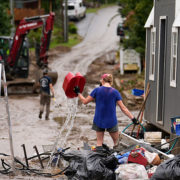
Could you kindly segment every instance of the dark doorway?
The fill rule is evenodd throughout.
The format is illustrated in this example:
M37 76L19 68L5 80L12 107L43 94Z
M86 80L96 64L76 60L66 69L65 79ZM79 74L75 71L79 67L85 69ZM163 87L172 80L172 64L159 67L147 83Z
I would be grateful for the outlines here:
M160 24L159 39L160 37L159 46L159 73L158 90L158 108L157 121L163 123L164 108L164 104L165 84L165 68L166 50L166 26L167 22L166 18L160 18Z

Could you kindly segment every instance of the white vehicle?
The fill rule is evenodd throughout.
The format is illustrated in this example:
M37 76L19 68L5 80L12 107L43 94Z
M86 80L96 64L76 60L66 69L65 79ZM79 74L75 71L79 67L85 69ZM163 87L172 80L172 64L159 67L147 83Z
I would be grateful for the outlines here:
M67 10L68 18L71 19L80 20L80 19L85 17L86 15L86 8L83 4L82 0L68 0L68 5Z

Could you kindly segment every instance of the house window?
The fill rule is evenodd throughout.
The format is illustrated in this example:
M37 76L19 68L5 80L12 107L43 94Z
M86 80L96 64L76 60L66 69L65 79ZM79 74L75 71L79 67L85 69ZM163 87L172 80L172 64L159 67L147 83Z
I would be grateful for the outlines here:
M171 58L170 73L170 86L175 87L176 87L176 80L177 64L177 54L178 38L178 28L173 28L172 31L171 51Z
M156 28L152 28L151 31L151 41L150 46L151 44L150 51L150 64L149 69L150 67L149 72L149 78L150 80L154 80L155 68L155 55L156 41Z

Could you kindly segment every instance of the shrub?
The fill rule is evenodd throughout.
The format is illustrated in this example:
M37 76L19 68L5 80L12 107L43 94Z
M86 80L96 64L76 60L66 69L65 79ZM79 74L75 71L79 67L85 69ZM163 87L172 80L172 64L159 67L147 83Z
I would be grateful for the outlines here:
M77 34L77 28L73 22L70 22L69 25L69 32L72 34Z

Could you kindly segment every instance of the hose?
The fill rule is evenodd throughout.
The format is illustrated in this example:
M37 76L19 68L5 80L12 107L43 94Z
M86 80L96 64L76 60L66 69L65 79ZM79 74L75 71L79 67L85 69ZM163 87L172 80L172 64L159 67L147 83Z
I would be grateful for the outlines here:
M124 133L126 129L127 129L132 125L134 125L134 123L130 123L130 124L126 126L122 132ZM140 122L139 124L142 128L144 132L146 132L145 128Z
M171 147L166 153L167 154L169 154L173 149L177 142L179 138L178 136L174 141L174 142ZM131 123L125 127L122 132L124 133L126 129L127 129L132 125L135 123ZM146 132L145 127L140 123L141 126L144 132Z
M176 144L179 138L176 138L174 141L174 142L171 147L166 153L167 154L169 154L172 150Z

